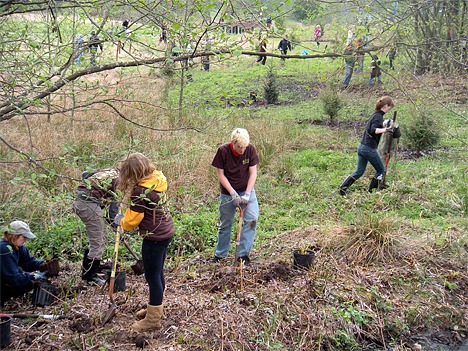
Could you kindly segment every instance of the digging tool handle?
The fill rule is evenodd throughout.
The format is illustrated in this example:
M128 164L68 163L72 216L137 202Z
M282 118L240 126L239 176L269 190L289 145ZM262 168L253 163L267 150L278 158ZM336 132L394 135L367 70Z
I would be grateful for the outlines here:
M14 318L21 319L35 318L33 319L40 318L54 320L67 319L71 319L75 318L75 316L67 315L56 315L36 314L0 314L0 317L7 316Z
M136 254L131 248L125 238L122 238L122 241L124 245L128 250L130 254L134 257L135 260L139 261L140 259Z
M115 245L114 249L113 264L111 272L111 274L109 282L109 296L112 304L114 303L113 299L113 295L117 265L118 256L118 252L120 240L121 232L123 230L121 226L119 226L116 232Z
M387 168L390 156L392 144L393 137L389 140L388 147L385 160L385 168ZM397 111L394 111L392 122L392 126L394 124L396 119Z
M243 217L245 210L247 207L246 205L243 209L241 206L238 206L240 212L238 226L238 230L236 240L235 260L234 264L236 264L237 261L239 257L239 249L241 236Z

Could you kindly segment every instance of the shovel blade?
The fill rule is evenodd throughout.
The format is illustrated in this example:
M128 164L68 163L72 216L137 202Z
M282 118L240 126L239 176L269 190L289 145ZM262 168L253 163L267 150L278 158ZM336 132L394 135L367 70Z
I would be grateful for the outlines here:
M116 313L117 307L114 302L104 314L102 318L101 326L103 326L107 323L112 320Z
M140 258L135 264L131 266L131 268L135 274L136 275L140 275L144 273L144 267L143 262Z

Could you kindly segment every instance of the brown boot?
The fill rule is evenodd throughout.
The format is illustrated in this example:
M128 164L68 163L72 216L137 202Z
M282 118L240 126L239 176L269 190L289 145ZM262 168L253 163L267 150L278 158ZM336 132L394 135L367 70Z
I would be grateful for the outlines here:
M162 328L161 318L163 314L163 305L156 306L148 305L147 308L147 312L145 318L136 323L132 324L131 328L137 332L154 331L158 330Z
M144 309L139 310L136 314L136 318L139 320L140 320L146 317L147 310L146 308Z

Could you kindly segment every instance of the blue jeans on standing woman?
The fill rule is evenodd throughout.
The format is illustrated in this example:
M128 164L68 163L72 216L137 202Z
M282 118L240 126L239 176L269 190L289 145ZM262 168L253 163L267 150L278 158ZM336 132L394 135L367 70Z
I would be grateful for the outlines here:
M164 264L168 246L172 239L173 238L162 241L155 241L144 239L142 243L142 257L145 273L145 278L149 286L149 291L150 295L149 300L149 305L156 306L162 305L165 287Z
M218 239L215 256L220 258L224 258L228 256L230 247L232 228L237 207L234 204L230 195L220 194L220 198L219 209L220 219L218 231ZM243 224L238 255L239 257L248 256L252 247L256 233L256 227L259 215L259 206L257 200L256 194L254 189L252 189L247 207L245 210L243 218ZM246 192L242 192L238 194L241 196Z
M361 144L360 143L357 150L358 152L357 168L351 176L357 180L363 175L366 169L368 163L369 161L376 171L374 175L375 178L380 179L383 175L385 171L385 168L381 158L377 150L377 149Z
M354 62L352 63L345 62L345 76L343 84L344 89L345 88L348 86L352 76L354 68Z

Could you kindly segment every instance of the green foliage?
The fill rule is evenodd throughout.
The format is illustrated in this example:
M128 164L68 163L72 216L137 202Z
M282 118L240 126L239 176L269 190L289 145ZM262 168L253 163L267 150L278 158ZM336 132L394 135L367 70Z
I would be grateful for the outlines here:
M440 130L432 113L428 111L419 111L414 113L410 122L406 127L404 131L404 138L410 147L414 149L419 153L425 149L435 147L438 143L440 139Z
M336 119L339 115L340 111L344 106L343 100L339 94L337 88L329 87L319 92L319 98L322 104L323 112L329 117L331 124L335 123Z
M264 97L268 104L274 104L278 102L279 92L279 88L277 82L277 75L274 69L274 66L270 64L267 68L267 72L263 85L264 93Z
M46 259L51 258L54 254L58 254L61 260L71 261L73 262L82 258L82 240L84 239L77 230L82 224L80 219L71 213L61 217L56 220L45 224L46 228L39 228L36 232L36 239L29 241L27 245L30 250L34 253L36 257ZM35 223L30 223L33 229Z
M176 228L176 234L171 243L168 251L175 253L180 256L188 256L198 252L202 252L210 249L214 249L217 239L217 210L214 208L209 208L203 207L199 209L195 209L191 212L174 214L173 216Z

